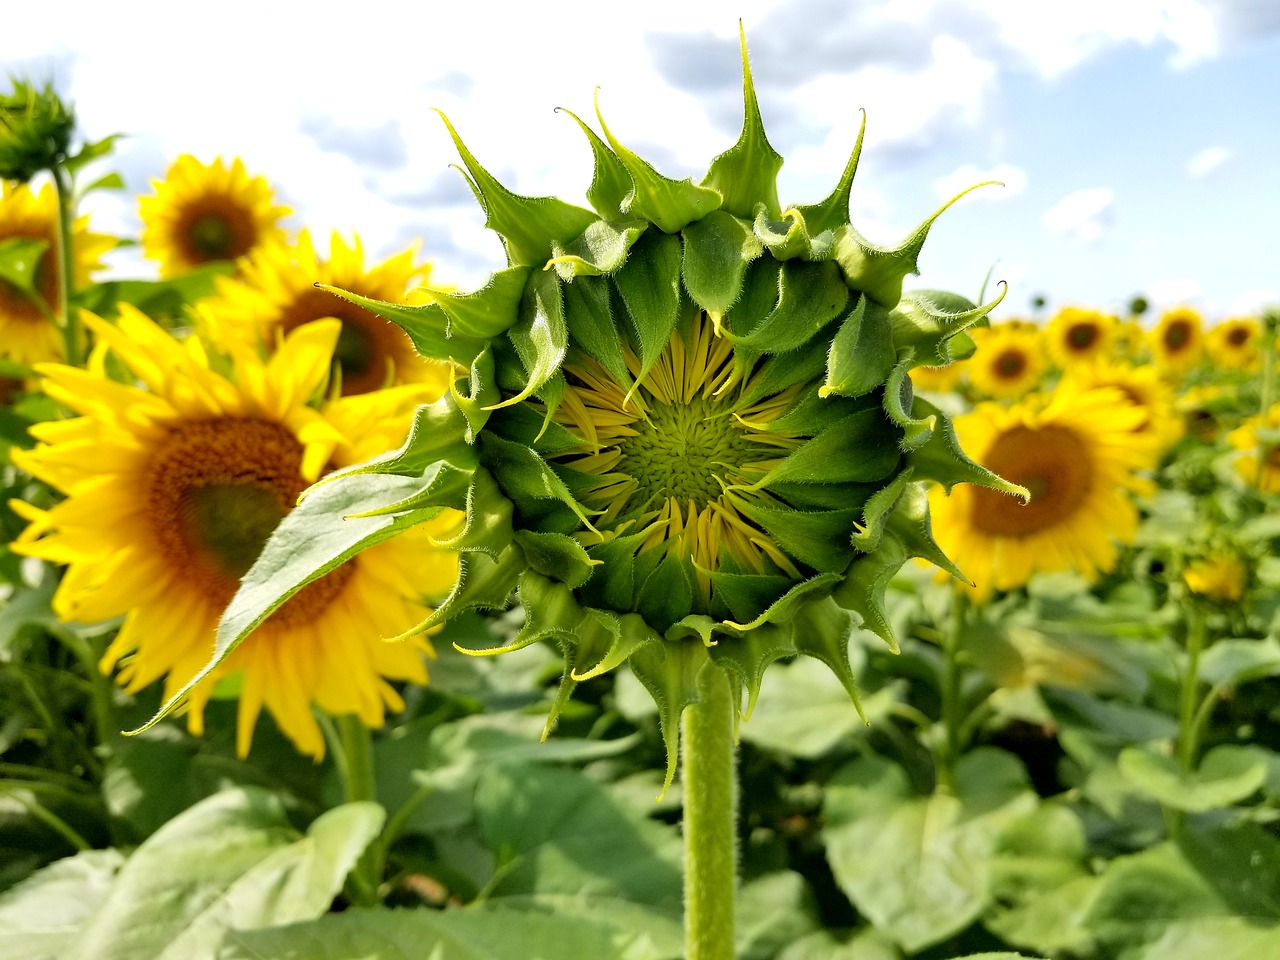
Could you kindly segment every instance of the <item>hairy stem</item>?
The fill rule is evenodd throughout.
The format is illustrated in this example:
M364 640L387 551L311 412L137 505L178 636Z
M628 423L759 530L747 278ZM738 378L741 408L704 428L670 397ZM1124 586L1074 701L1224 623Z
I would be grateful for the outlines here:
M58 214L57 247L56 252L58 283L57 321L63 332L65 356L65 363L78 366L81 360L80 323L70 303L74 290L74 261L72 247L72 226L74 218L74 193L70 175L63 167L56 165L50 168L57 198Z
M698 677L699 701L686 708L683 719L683 759L685 875L685 926L686 960L734 960L734 906L737 883L737 851L736 840L737 796L734 735L735 719L734 697L728 674L708 663Z

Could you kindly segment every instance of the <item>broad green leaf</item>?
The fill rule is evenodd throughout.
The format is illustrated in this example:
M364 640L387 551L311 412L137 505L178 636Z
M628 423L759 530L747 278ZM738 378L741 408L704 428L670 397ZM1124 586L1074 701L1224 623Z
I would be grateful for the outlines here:
M781 870L758 876L744 883L738 893L736 906L737 960L773 960L781 949L805 935L819 928L816 904L807 883L801 875L789 870Z
M1270 924L1259 924L1246 917L1220 916L1173 922L1164 927L1158 938L1133 955L1134 960L1260 960L1280 955L1280 927Z
M113 134L99 140L85 144L78 153L68 158L63 164L64 169L73 176L78 173L80 169L92 161L108 154L114 147L116 141L122 138L124 134Z
M492 410L516 404L537 392L552 379L559 370L568 347L568 331L566 326L560 280L553 271L536 274L525 290L524 298L521 302L518 321L507 333L524 368L525 378L523 386L517 394L493 405Z
M990 878L996 842L1005 824L1034 806L1034 796L1025 786L1025 776L1016 758L990 748L981 748L962 757L957 765L954 795L915 796L903 768L875 755L854 761L840 770L828 786L824 836L832 870L839 884L865 917L910 953L950 937L979 917L990 903Z
M553 256L546 264L547 269L553 267L562 280L568 282L577 276L596 276L615 273L624 263L632 246L648 226L644 221L615 222L599 220L590 225L579 237L565 244L553 243Z
M127 188L123 176L117 172L111 172L95 180L78 191L81 197L98 190L122 190Z
M422 478L371 474L345 476L315 488L281 521L244 577L220 623L211 660L137 732L151 727L170 712L267 617L306 585L316 580L365 549L390 538L438 511L439 507L426 507L393 514L369 513L383 507L401 504L431 484Z
M597 960L672 960L668 955L651 952L643 931L623 935L603 922L520 910L483 909L427 910L376 910L350 910L307 923L271 930L237 932L228 936L220 960L375 960L568 960L574 958Z
M80 928L108 894L124 861L123 855L115 849L85 851L53 863L34 874L0 896L0 955L9 960L52 960L65 956Z
M513 266L493 273L480 290L468 293L430 289L432 301L438 305L448 319L446 336L466 340L485 340L506 331L516 323L518 308L532 270L530 266Z
M869 409L855 413L826 428L786 457L751 489L767 488L772 482L783 481L802 483L852 483L882 480L891 473L901 458L895 431L879 409Z
M216 262L203 265L181 275L161 280L115 280L93 283L76 292L75 304L109 320L118 315L120 303L128 303L155 320L183 318L188 307L200 300L216 293L218 276L230 276L236 270L233 262Z
M840 940L833 934L825 930L802 937L777 954L776 960L902 960L902 954L891 941L873 928L865 928L847 940Z
M624 356L622 331L614 316L613 295L610 282L602 278L583 276L563 287L565 319L571 341L589 356L601 364L617 384L628 388L632 381Z
M1280 842L1266 826L1245 821L1223 823L1207 830L1202 822L1187 826L1178 839L1178 846L1185 859L1214 889L1234 914L1271 923L1280 922Z
M1203 812L1228 807L1249 797L1264 784L1267 774L1267 763L1249 748L1224 744L1207 753L1196 770L1189 774L1183 772L1174 758L1136 747L1128 747L1121 752L1118 759L1119 771L1132 785L1145 795L1171 808L1189 812Z
M1280 644L1274 636L1262 640L1242 639L1228 639L1217 641L1204 653L1199 666L1200 678L1215 686L1229 688L1268 677L1280 675Z
M28 297L40 296L35 288L37 268L49 245L47 241L19 236L0 239L0 280L16 288Z
M726 210L718 210L687 226L682 232L683 246L683 279L685 287L693 301L718 321L741 296L747 264L761 255L762 246L747 224Z
M319 288L339 296L400 327L409 337L418 353L423 357L454 362L468 367L487 346L484 339L450 335L450 319L439 303L407 304L372 299L325 284L317 284ZM515 322L514 313L510 319Z
M120 870L111 889L82 928L62 960L190 960L213 956L228 929L279 925L313 918L327 911L352 866L383 824L384 811L374 803L350 804L328 811L313 823L306 837L298 837L277 798L263 790L239 789L216 794L172 820L139 847Z
M825 381L819 392L822 397L834 395L853 397L863 396L883 383L896 363L895 347L887 310L863 296L859 296L854 307L842 321L828 351Z
M849 290L845 285L835 264L830 261L813 263L797 260L782 263L779 279L779 297L776 305L767 317L746 336L728 334L737 347L772 354L783 354L807 344L829 323L843 312L849 297Z

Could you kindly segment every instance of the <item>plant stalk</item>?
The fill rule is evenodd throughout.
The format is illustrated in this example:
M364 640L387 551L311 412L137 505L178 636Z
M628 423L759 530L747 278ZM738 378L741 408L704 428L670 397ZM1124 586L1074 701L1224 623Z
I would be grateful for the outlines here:
M944 740L940 746L937 768L937 785L940 790L949 791L952 783L955 764L961 750L962 702L962 671L959 659L961 644L970 599L957 587L952 592L949 625L941 634L942 672L940 687L940 718L943 725Z
M683 717L683 760L685 876L685 930L686 960L733 960L735 949L735 899L737 883L737 803L735 729L735 700L728 674L709 663L700 672L697 683L699 701L686 708Z
M70 175L61 165L54 165L50 169L57 199L58 215L57 246L56 257L59 289L56 317L64 338L65 361L68 365L77 366L81 363L81 336L79 319L70 305L74 289L74 261L72 249L72 226L74 218L74 190Z
M1197 721L1197 693L1199 685L1198 668L1206 637L1206 616L1199 604L1192 602L1188 616L1186 665L1181 684L1180 698L1178 756L1180 767L1187 775L1194 771L1198 752L1200 727Z

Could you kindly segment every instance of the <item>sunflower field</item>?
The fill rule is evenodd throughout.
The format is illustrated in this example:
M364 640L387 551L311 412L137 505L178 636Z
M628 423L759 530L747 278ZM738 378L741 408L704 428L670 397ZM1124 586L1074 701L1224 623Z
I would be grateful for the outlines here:
M575 117L595 164L584 205L508 191L445 118L464 175L508 261L477 291L436 283L428 249L370 258L357 237L292 229L276 183L236 159L179 156L138 202L140 236L100 234L80 206L87 193L124 187L112 164L115 138L87 143L53 88L11 79L0 104L0 960L411 960L1012 960L1231 960L1280 956L1280 438L1276 313L1208 318L1186 305L1152 312L1139 296L1121 317L1080 303L1017 316L1004 287L974 278L974 297L912 286L919 254L947 202L893 248L870 243L850 220L849 201L867 123L827 198L783 203L743 40L743 132L698 182L666 178L606 126ZM153 279L105 279L103 256L131 245L154 264Z

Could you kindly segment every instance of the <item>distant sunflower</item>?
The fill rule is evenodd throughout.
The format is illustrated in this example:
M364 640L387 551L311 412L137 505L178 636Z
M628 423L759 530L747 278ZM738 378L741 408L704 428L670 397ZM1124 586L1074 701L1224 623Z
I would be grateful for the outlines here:
M144 226L141 238L144 255L159 261L162 276L175 276L209 263L236 260L270 241L283 238L278 222L291 211L276 203L270 186L264 176L249 177L241 160L235 159L229 168L220 157L207 165L190 155L183 155L170 167L163 180L153 180L154 195L140 198L140 213Z
M1000 324L987 329L974 329L971 334L978 347L977 353L966 363L966 372L975 389L986 396L1002 400L1011 400L1022 396L1039 386L1044 375L1046 365L1038 328L1019 325Z
M1165 311L1149 336L1149 343L1154 361L1158 368L1168 375L1179 375L1186 372L1199 361L1203 353L1204 341L1200 314L1192 308L1183 306Z
M12 456L20 466L68 495L48 511L17 502L13 508L31 522L14 549L69 566L53 601L61 618L89 622L124 616L123 626L101 660L104 672L120 667L118 681L133 693L162 677L168 699L210 660L217 621L269 535L306 487L328 469L364 459L402 439L415 404L431 399L431 391L413 387L337 402L318 410L306 403L323 388L339 326L330 320L292 332L267 364L243 349L233 357L233 379L214 372L199 341L178 342L139 312L123 304L118 327L84 314L91 329L139 379L141 387L112 382L101 370L42 364L47 393L82 415L33 427L39 446ZM404 704L389 679L425 683L426 640L383 643L423 618L428 602L452 588L457 563L424 533L375 546L304 588L245 640L191 695L187 724L194 734L203 732L203 710L219 678L240 673L237 753L247 755L256 719L264 705L300 751L319 758L326 748L311 704L335 715L352 713L373 728ZM432 522L436 534L453 519Z
M1064 369L1109 356L1114 345L1118 324L1114 317L1094 310L1068 306L1059 311L1048 324L1045 334L1046 347L1053 360Z
M1006 495L970 486L956 486L948 497L939 486L929 493L935 540L973 582L976 599L985 600L996 590L1009 590L1025 584L1034 573L1074 570L1091 579L1113 567L1117 557L1116 541L1129 541L1137 530L1138 513L1129 495L1150 485L1136 473L1153 465L1152 443L1133 434L1143 414L1113 388L1083 392L1060 388L1043 404L1022 403L1009 408L988 402L954 421L959 438L975 460L1030 491L1031 499L1025 505Z
M47 182L37 194L28 186L1 182L0 187L0 243L17 238L36 240L47 244L35 268L34 286L43 303L36 302L22 290L0 277L0 357L26 364L58 359L63 355L62 333L53 320L61 306L57 256L57 198L53 185ZM75 286L87 284L92 272L102 266L101 256L115 246L114 237L88 232L86 216L74 221L72 232Z
M1242 317L1223 320L1208 331L1205 344L1208 354L1215 366L1221 369L1242 370L1251 370L1257 367L1259 359L1259 343L1261 335L1261 326L1256 318Z
M335 357L341 372L341 390L344 395L366 393L394 383L445 383L444 364L421 359L405 331L360 306L316 287L316 282L331 285L376 300L403 303L411 301L410 287L428 281L430 265L414 263L414 250L405 251L377 265L366 267L359 238L349 245L336 233L331 237L329 259L320 259L308 231L303 230L295 247L274 244L253 253L243 265L238 279L219 279L218 295L203 302L198 310L203 328L215 342L237 341L274 345L280 336L317 319L332 317L342 322Z
M923 366L914 368L909 372L914 390L935 393L947 393L956 389L960 382L966 365L965 361L959 361L941 366Z
M1231 551L1219 549L1212 551L1205 556L1189 562L1183 571L1182 578L1188 589L1194 594L1219 603L1234 603L1240 601L1243 596L1248 577L1248 571L1240 556Z
M1188 388L1177 397L1176 408L1183 420L1185 432L1205 442L1213 442L1217 437L1223 421L1223 415L1233 408L1233 398L1217 383Z
M1118 389L1133 404L1143 412L1143 418L1134 429L1135 433L1152 438L1158 450L1163 451L1183 435L1185 427L1176 405L1175 393L1151 365L1136 367L1126 363L1104 361L1097 364L1077 368L1069 373L1067 379L1072 386L1081 391L1110 387Z
M1280 492L1280 404L1275 404L1265 414L1253 417L1228 434L1227 439L1233 448L1242 452L1233 463L1238 475L1248 483L1261 490L1270 493Z

